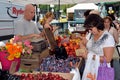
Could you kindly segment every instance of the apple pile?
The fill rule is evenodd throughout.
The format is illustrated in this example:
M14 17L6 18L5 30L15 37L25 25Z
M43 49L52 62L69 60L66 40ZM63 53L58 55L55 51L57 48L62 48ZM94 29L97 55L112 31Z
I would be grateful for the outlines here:
M41 73L34 74L32 73L26 73L28 74L24 73L20 73L22 74L18 76L20 76L20 80L67 80L69 79L65 79L61 76L57 74L47 73L49 74Z

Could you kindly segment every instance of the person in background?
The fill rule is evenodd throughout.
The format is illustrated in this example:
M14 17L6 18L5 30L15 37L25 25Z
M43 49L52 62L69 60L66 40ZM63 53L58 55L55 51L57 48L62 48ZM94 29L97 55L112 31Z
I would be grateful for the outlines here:
M107 16L102 19L104 19L104 23L105 29L106 30L109 32L111 32L109 33L113 36L116 43L117 45L119 42L119 35L117 30L116 27L113 26L112 18L108 16Z
M39 30L35 24L32 20L35 14L35 7L31 4L27 4L25 7L24 14L23 18L16 22L15 24L14 35L20 36L19 37L23 40L28 39L38 38L42 37L42 34Z
M88 13L91 14L96 14L100 16L100 12L97 10L92 10Z
M41 22L41 23L44 29L45 28L49 28L53 33L59 28L50 24L51 22L55 17L53 13L51 12L47 12L44 16L42 21Z
M111 67L110 63L112 59L114 51L115 43L113 36L107 31L103 29L105 28L104 26L104 22L103 20L99 15L95 14L90 14L86 19L84 25L85 28L91 30L91 33L88 33L92 35L90 38L90 35L85 36L87 37L82 37L83 43L84 41L83 45L87 48L84 49L87 50L83 53L79 55L84 58L85 60L86 58L86 61L85 68L83 73L82 80L88 80L88 77L86 77L87 75L88 70L90 70L94 68L90 66L88 67L86 66L90 63L88 62L92 62L93 59L96 62L90 64L93 64L95 67L95 72L94 70L95 74L91 76L95 77L93 78L96 80L98 71L98 66L99 68L100 63L103 63L104 59L106 60L108 67ZM86 69L89 68L91 69ZM97 60L99 61L96 61Z

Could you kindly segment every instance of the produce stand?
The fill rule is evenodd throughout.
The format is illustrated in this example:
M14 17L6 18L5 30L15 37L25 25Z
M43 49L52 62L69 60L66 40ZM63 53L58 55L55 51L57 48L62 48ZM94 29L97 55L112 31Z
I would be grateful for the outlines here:
M47 47L47 43L45 42L41 44L44 45L45 43L45 46L42 46L36 43L34 43L34 47L35 46L37 45L37 49L35 48L31 56L22 55L21 58L21 63L19 72L14 73L21 76L22 74L26 74L28 76L29 74L36 75L38 74L36 73L42 74L40 73L45 74L46 74L46 75L50 73L61 76L67 80L77 80L75 79L79 80L80 79L80 77L79 70L82 64L82 59L81 57L77 57L75 51L76 49L80 48L79 45L80 40L75 38L73 38L77 36L72 37L70 40L68 37L67 41L65 37L63 38L58 37L58 41L57 43L57 39L56 41L53 35L49 29L44 30L46 31L46 36L49 44L50 44L49 46L50 48ZM57 58L56 54L61 54L64 56L64 54L68 54L67 55L67 57L58 57ZM58 42L63 45L58 45L59 43ZM42 48L45 50L40 49L38 48ZM53 52L53 54L49 54L52 52ZM63 41L62 43L61 43L62 39ZM75 77L76 75L77 73L77 77ZM56 49L56 46L58 48ZM48 35L50 34L51 36ZM55 51L57 50L58 50L59 51ZM48 63L43 63L46 62ZM64 38L65 40L63 40ZM63 54L61 53L65 53ZM58 55L60 56L61 56L61 55ZM78 78L79 76L79 79Z

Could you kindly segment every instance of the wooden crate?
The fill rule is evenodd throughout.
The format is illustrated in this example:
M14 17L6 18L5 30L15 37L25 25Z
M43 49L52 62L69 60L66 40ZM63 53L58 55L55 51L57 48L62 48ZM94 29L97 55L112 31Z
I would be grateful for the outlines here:
M64 79L71 80L73 79L74 74L72 73L65 73L55 72L51 72L53 74L58 75L64 78ZM35 74L39 73L46 74L46 76L49 72L37 72L27 73L21 72L17 72L13 74L15 74L20 75L24 73L25 75L30 74Z
M53 72L51 73L56 75L57 74L61 76L65 79L72 80L74 75L73 73L63 73L57 72ZM47 74L50 72L41 72Z
M32 56L21 56L21 62L20 69L26 70L27 71L31 71L32 69L32 71L40 67L40 64L43 58L47 57L49 54L49 50L47 49L45 50L40 53L33 53Z
M27 58L29 57L25 58L26 57L21 58L21 64L20 68L22 69L29 70L33 70L37 68L39 68L40 64L40 55L38 54L33 54L32 57Z

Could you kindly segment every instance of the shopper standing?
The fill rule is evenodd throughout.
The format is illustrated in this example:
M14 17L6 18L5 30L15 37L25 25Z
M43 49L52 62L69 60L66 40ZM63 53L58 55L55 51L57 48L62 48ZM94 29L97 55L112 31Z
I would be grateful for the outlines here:
M114 51L115 43L113 36L107 31L103 29L105 28L104 26L104 22L103 20L99 15L95 14L90 14L86 19L84 25L84 27L92 31L90 32L92 33L88 33L91 34L91 38L90 35L87 35L86 38L83 38L84 44L86 48L86 49L85 53L81 54L81 55L85 60L86 58L86 61L85 68L83 73L82 80L91 80L87 77L87 73L91 70L94 71L94 74L92 75L95 80L96 80L98 72L98 68L101 62L102 64L104 60L105 59L107 63L108 68L109 67L111 67L110 63L112 59ZM93 66L94 67L87 66L89 65L89 61L90 63L91 61L90 65L92 64ZM94 61L93 64L92 61L93 61Z

